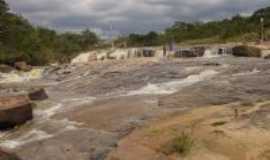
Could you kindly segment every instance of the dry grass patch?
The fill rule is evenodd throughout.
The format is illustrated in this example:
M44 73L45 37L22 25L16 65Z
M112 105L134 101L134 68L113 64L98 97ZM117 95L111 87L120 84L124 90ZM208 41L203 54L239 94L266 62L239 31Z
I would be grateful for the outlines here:
M177 136L174 138L167 144L163 147L162 152L167 155L169 155L175 153L176 153L182 156L185 156L189 154L194 146L194 139L188 134L183 132L181 135Z

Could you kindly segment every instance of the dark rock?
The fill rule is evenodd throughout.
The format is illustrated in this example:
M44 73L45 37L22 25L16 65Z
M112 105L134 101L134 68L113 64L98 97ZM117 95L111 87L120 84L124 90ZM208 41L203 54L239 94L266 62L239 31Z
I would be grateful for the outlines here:
M10 96L8 97L0 97L0 129L9 129L14 127L18 125L22 125L29 120L33 119L32 106L28 97L24 96Z
M38 89L34 89L31 91L30 92L28 95L30 99L31 100L35 101L39 101L48 99L48 96L45 90L46 89L40 88Z
M175 57L182 58L197 57L195 53L191 50L187 49L183 50L179 50L175 52Z
M219 66L222 65L216 62L209 62L202 65L207 66Z
M143 57L154 57L155 55L155 51L151 49L143 49Z
M267 55L263 58L266 59L270 59L270 55Z
M0 72L4 73L8 73L14 70L14 68L10 66L3 64L1 64L0 67Z
M5 151L2 149L0 149L0 160L20 160L20 158L16 155L7 151Z
M15 68L21 71L23 71L27 72L33 69L32 68L29 64L28 66L27 63L23 61L19 62L17 62L14 64Z
M197 48L182 49L176 51L175 53L175 57L180 58L189 58L198 57L202 57L204 54L205 48L201 47L195 47Z
M205 48L205 47L195 47L194 50L195 54L199 57L205 56L204 55L206 49Z
M261 57L262 55L262 53L260 49L255 47L242 45L243 46L237 46L232 49L232 53L234 56L241 57Z

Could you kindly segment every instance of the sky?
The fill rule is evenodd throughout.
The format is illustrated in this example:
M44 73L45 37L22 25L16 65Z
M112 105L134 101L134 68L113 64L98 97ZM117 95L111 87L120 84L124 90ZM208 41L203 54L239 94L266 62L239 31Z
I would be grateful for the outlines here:
M88 28L102 35L112 36L115 35L121 35L131 33L145 33L149 31L161 31L172 24L176 21L208 21L227 18L237 14L249 15L254 11L260 8L270 6L270 0L6 0L12 11L27 18L32 24L51 28L61 32L66 31L71 31L78 32L84 29Z

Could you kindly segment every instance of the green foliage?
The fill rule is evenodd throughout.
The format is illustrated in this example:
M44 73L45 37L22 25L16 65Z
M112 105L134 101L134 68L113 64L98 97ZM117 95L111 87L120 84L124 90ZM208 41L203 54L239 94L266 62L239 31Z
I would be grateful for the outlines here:
M145 35L139 34L130 34L128 38L128 46L156 46L161 44L161 35L160 35L157 33L153 31L150 32Z
M183 156L186 156L189 152L190 154L191 150L194 146L195 145L194 142L193 138L189 135L185 133L180 134L182 135L176 137L166 146L165 150L166 154L178 153L179 154Z
M25 61L30 64L35 65L42 65L57 61L60 62L66 62L70 60L73 56L79 52L91 49L94 46L99 42L99 40L96 34L88 30L86 30L79 34L74 33L70 33L58 34L54 31L46 28L40 27L34 27L25 19L21 17L9 12L8 6L4 0L0 0L0 63L13 64L16 60Z
M128 40L130 46L146 46L159 45L173 40L179 43L184 43L188 42L195 43L214 43L218 42L239 41L245 42L256 41L260 38L261 30L261 26L260 21L261 17L264 17L264 25L266 29L270 29L270 6L256 11L253 15L249 17L245 17L237 15L229 19L225 19L220 21L200 22L196 22L190 23L178 21L176 22L170 27L166 29L164 34L156 34L159 36L157 37L151 32L145 35L131 34L129 35ZM270 40L270 33L266 31L266 38Z

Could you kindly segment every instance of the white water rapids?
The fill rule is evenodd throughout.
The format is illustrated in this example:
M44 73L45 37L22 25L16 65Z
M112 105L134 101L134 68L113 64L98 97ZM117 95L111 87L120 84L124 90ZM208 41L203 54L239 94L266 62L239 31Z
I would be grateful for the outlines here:
M215 75L219 73L218 72L214 70L207 70L202 72L199 74L195 75L191 75L184 79L168 82L156 84L152 84L150 83L146 86L138 90L132 91L127 94L129 95L150 95L171 94L176 92L182 88L185 87L192 85L201 81L207 80L211 78Z

